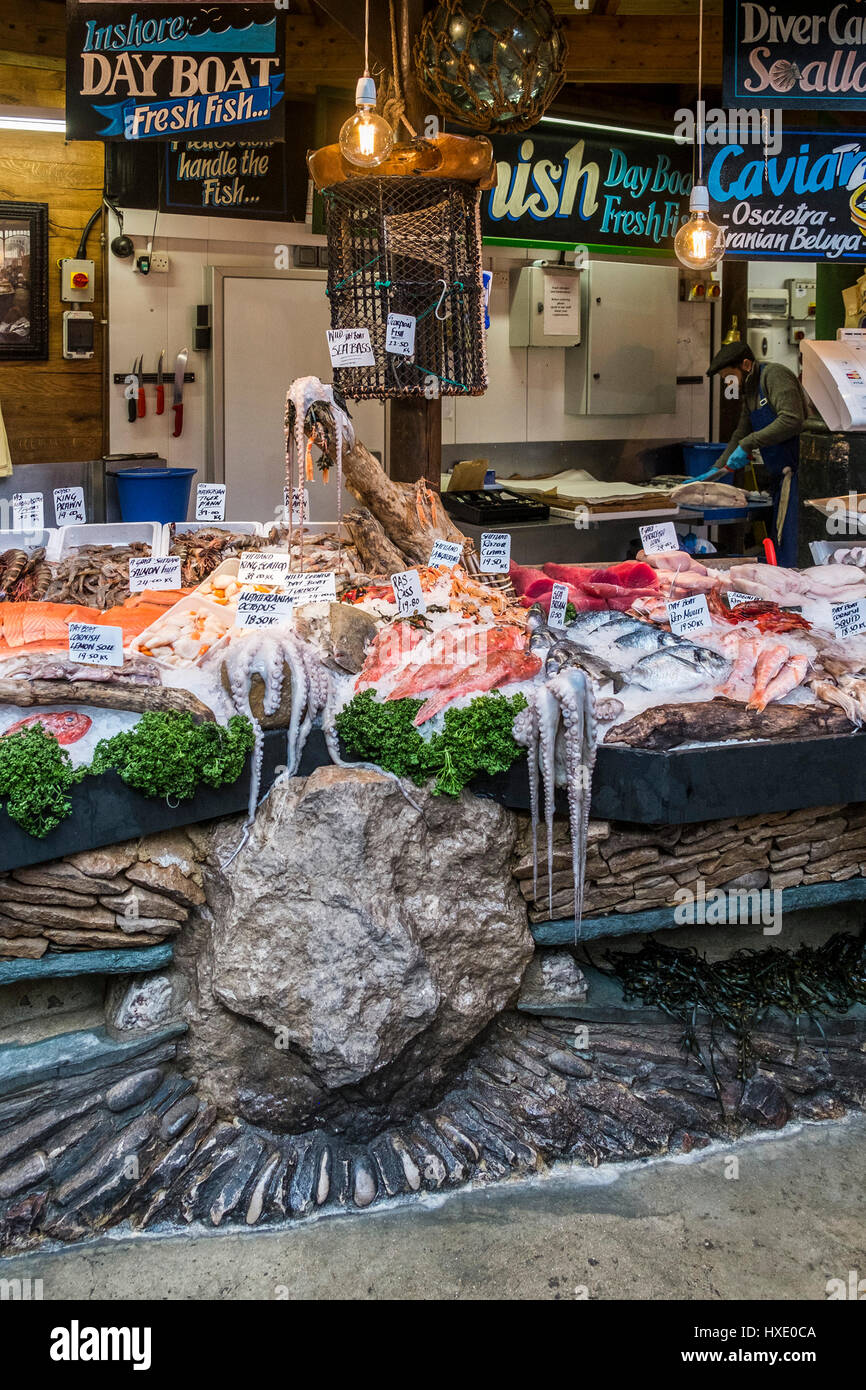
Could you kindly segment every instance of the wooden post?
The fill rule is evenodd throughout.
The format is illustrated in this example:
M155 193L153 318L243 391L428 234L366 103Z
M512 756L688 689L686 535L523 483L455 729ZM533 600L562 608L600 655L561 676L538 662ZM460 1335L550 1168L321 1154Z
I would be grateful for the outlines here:
M441 399L430 399L421 396L394 400L389 403L388 466L391 477L396 480L411 482L425 476L436 493L440 488L442 428ZM423 14L423 0L398 0L397 6L401 75L407 118L418 135L423 137L426 117L435 113L421 91L416 79L412 55L414 42L420 30ZM401 136L398 131L398 138L408 138L405 129Z

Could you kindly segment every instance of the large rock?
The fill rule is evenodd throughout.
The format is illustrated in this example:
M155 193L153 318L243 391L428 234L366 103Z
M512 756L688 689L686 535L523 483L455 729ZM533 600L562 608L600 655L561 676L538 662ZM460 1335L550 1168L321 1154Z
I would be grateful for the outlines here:
M178 939L178 962L190 982L190 1063L204 1090L227 1111L282 1128L315 1120L345 1104L341 1091L351 1086L354 1113L388 1102L390 1110L426 1100L458 1054L515 995L532 952L525 907L509 873L515 835L515 819L499 805L465 793L458 802L411 788L407 797L395 779L373 772L329 767L277 786L261 808L248 841L224 870L212 867L206 878L210 908ZM222 823L213 830L212 859L229 857L239 838L238 825Z

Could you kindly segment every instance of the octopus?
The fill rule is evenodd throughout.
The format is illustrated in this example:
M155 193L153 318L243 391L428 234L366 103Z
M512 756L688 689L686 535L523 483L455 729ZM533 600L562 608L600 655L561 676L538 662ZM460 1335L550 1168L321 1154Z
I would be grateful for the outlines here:
M297 378L291 385L287 394L285 419L286 439L286 491L289 502L289 548L292 553L293 527L291 499L296 486L300 497L300 568L303 572L304 481L311 459L304 442L305 434L321 451L320 465L326 480L331 466L336 467L337 512L338 536L342 519L342 448L353 448L355 435L344 397L335 387L323 384L316 376Z

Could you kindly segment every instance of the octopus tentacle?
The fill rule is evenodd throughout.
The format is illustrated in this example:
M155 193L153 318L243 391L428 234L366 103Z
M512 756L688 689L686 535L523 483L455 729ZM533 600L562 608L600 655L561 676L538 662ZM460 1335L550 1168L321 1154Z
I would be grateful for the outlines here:
M555 802L555 756L556 736L560 718L560 707L552 691L545 685L537 691L536 704L539 732L539 747L547 840L548 891L549 909L552 915L553 907L553 837Z
M539 724L538 713L533 698L515 718L513 726L513 737L516 743L527 749L532 850L533 882L533 900L537 899L538 885L538 833L539 817L538 813L539 791Z
M581 668L565 668L547 683L547 689L558 702L561 709L565 735L564 744L572 853L572 867L574 882L574 934L577 942L582 917L592 773L596 757L597 733L594 694L591 680Z

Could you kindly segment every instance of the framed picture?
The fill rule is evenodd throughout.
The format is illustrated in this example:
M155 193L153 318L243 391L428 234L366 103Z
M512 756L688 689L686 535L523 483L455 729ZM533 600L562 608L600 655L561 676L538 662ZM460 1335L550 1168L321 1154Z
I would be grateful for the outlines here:
M48 204L12 203L0 201L0 362L14 360L47 360L48 354Z

